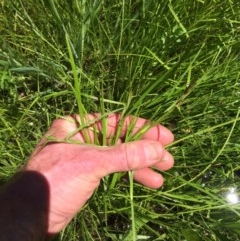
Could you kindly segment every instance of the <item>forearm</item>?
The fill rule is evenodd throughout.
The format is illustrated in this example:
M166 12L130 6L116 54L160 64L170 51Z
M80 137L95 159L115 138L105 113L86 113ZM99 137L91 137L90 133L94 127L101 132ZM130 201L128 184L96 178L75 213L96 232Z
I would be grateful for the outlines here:
M44 178L37 173L33 172L20 172L9 182L7 184L0 188L0 241L39 241L46 240L48 224L48 214L49 194L48 185Z

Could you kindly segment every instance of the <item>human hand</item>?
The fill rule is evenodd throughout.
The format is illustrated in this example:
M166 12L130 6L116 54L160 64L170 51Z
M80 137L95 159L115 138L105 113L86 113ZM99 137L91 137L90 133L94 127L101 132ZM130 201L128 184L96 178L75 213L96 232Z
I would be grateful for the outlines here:
M151 167L164 171L170 169L173 165L174 161L172 155L163 148L173 141L173 134L166 128L160 125L157 125L151 128L142 136L141 140L127 143L122 143L125 137L129 126L135 124L132 133L135 134L147 123L147 120L130 116L126 118L123 124L118 144L114 146L103 147L90 144L86 144L84 136L83 130L77 131L75 130L81 126L79 115L75 115L55 120L50 129L44 136L34 151L24 169L27 171L32 171L37 172L44 176L49 186L49 202L48 233L51 234L57 233L63 229L83 206L91 196L100 183L101 178L112 173L133 170L135 180L150 188L159 188L163 183L163 178L161 174L154 171ZM84 116L85 122L93 123L86 130L91 142L95 143L95 139L100 137L95 135L97 130L100 134L102 129L101 121L93 121L100 116L98 114ZM116 133L120 118L120 114L112 114L107 119L107 140L111 139ZM66 138L73 133L69 144ZM49 139L53 140L48 142Z

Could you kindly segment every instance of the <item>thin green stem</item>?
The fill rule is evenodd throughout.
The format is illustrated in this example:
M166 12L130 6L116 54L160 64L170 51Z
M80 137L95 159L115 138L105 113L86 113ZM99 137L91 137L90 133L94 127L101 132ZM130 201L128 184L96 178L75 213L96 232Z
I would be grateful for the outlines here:
M133 175L133 171L129 171L128 173L129 177L129 189L130 193L129 193L131 209L131 222L132 226L131 224L132 234L132 241L137 241L136 227L135 222L135 218L134 201L134 186Z

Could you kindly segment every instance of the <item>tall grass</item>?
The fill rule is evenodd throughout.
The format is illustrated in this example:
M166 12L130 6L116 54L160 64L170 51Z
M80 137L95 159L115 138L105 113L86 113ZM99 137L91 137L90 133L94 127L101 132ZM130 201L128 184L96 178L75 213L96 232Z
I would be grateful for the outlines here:
M102 113L103 133L103 145L106 145L106 117L112 112L122 112L122 120L129 114L150 119L154 123L163 123L174 132L176 141L167 148L175 155L176 164L172 170L163 174L166 180L164 187L158 190L151 190L131 181L133 175L115 174L104 179L101 185L90 201L68 227L59 235L58 240L185 240L190 241L207 240L240 240L239 203L232 203L227 198L230 193L239 195L240 173L240 150L239 104L240 82L239 78L240 14L240 6L237 0L227 1L183 1L149 1L143 0L131 1L121 0L105 1L97 0L91 1L77 0L65 1L43 0L38 2L8 1L1 0L0 15L0 96L0 182L6 181L26 159L39 138L50 125L51 121L57 117L76 112L82 117L88 112L98 112ZM146 129L132 137L130 126L126 141L137 140Z

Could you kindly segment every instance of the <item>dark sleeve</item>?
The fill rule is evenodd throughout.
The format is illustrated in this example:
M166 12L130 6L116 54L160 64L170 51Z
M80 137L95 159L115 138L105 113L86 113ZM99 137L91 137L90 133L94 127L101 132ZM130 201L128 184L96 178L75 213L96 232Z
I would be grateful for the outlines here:
M47 239L48 220L49 204L49 191L48 184L44 177L34 172L24 171L18 173L15 177L6 184L0 188L0 241L41 241Z

